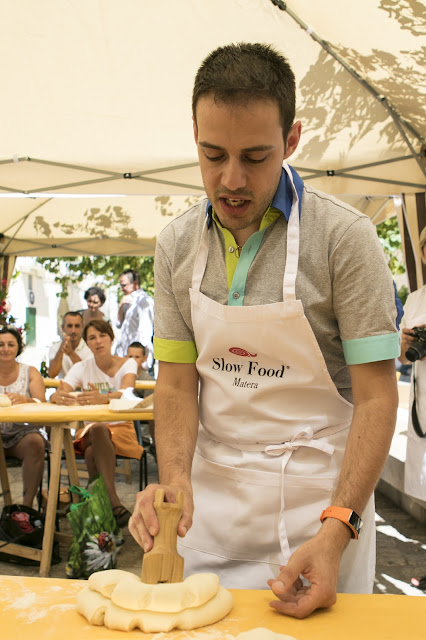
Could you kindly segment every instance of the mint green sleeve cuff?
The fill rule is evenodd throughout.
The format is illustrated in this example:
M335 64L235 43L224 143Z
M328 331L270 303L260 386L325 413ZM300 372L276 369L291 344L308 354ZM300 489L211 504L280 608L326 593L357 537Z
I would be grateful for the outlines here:
M348 365L362 364L367 363L380 361L397 358L400 354L400 342L399 333L390 333L388 334L373 336L357 339L342 341L345 360Z
M196 362L198 356L195 344L193 341L176 341L158 338L154 337L154 358L160 361L185 364L192 364Z

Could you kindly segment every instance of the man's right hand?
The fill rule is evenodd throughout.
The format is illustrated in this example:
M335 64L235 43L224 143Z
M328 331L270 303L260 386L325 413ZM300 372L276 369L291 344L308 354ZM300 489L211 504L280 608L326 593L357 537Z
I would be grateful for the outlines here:
M406 351L410 348L417 339L412 333L412 328L403 328L401 332L401 354L398 359L404 364L410 364L411 366L412 362L407 359L405 355ZM416 325L420 327L424 327L426 326L423 324ZM426 357L421 360L423 360L426 358Z
M66 337L62 342L61 347L61 351L67 355L69 355L72 353L73 349L71 343L71 341L69 337Z
M64 389L64 385L63 380L59 380L59 386L56 392L50 397L50 401L59 405L73 405L78 404L76 397L72 395Z
M141 492L137 494L136 502L132 516L128 524L130 532L139 545L147 552L151 550L153 546L153 538L158 533L159 525L153 503L154 503L155 493L158 488L164 490L164 499L166 502L173 503L177 502L177 496L180 490L184 493L184 510L178 525L178 535L183 538L191 526L194 507L191 489L186 486L150 484Z

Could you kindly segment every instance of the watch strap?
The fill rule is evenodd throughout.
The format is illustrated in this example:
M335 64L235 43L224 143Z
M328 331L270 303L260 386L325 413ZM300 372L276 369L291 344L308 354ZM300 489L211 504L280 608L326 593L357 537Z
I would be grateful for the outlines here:
M362 525L362 521L356 512L349 508L331 506L322 511L320 518L320 521L323 522L327 518L331 517L337 519L341 521L348 526L351 531L351 535L353 539L358 539L360 530Z

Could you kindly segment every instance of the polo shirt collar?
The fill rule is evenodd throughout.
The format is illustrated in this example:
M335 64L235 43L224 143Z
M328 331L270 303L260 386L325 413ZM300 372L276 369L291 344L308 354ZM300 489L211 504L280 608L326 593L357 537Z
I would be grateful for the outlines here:
M271 203L271 207L280 211L285 217L288 223L290 215L292 203L292 188L290 180L283 168L279 184L273 199ZM295 170L290 165L289 168L292 174L294 185L299 198L299 217L301 214L301 210L303 189L304 185L303 181ZM207 200L206 209L206 214L208 218L208 227L210 227L212 222L213 208L209 200Z

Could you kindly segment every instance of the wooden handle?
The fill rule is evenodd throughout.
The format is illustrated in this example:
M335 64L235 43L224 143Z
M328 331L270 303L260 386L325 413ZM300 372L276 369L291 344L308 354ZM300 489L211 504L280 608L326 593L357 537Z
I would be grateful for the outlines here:
M161 582L180 582L183 578L183 571L184 563L183 559L177 552L177 530L179 522L183 512L183 493L179 491L176 503L168 503L164 502L164 490L158 489L155 494L154 506L159 524L159 530L154 539L152 550L144 554L141 579L143 583L154 584Z

